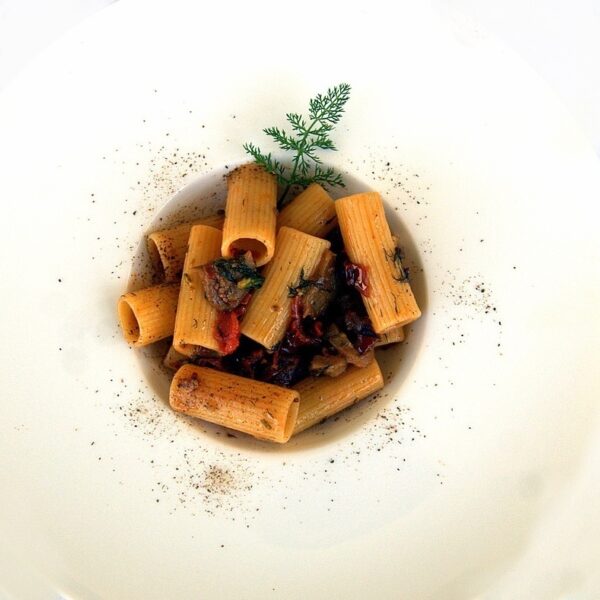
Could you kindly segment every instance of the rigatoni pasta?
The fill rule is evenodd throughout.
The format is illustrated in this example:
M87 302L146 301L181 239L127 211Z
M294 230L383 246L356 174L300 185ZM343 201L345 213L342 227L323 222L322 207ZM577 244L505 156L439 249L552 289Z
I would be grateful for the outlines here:
M277 224L278 228L286 226L317 237L326 237L337 225L337 218L335 204L330 195L318 183L314 183L309 186L287 205L283 209L278 215Z
M375 347L385 346L390 344L397 343L404 341L405 335L404 328L400 326L389 330L388 332L380 334L375 344Z
M369 293L363 295L363 300L375 332L381 334L414 321L421 315L403 268L386 219L380 195L376 191L349 196L336 201L336 211L346 251L352 262L367 269Z
M348 368L343 374L333 378L329 377L310 377L303 380L293 388L300 394L300 406L293 434L299 433L344 409L383 388L384 384L383 376L377 361L373 360L368 366L361 368L353 366Z
M257 266L263 266L271 260L275 251L277 187L276 178L253 163L240 166L228 176L228 186L225 221L223 226L222 255L226 258L234 257L238 253L250 251Z
M188 223L184 223L174 227L153 232L148 235L147 242L148 250L155 270L165 282L179 281L184 263L190 231L193 225L202 224L219 229L223 227L224 217L220 215L214 215Z
M217 215L194 224L190 223L150 234L147 245L157 274L170 282L128 294L119 298L119 318L126 340L139 347L172 336L163 366L174 372L168 399L173 410L279 444L382 388L384 383L375 348L403 341L406 325L421 315L403 267L398 240L390 232L380 196L373 192L353 195L334 202L322 187L313 183L283 209L276 220L277 187L275 177L256 164L240 166L229 175L225 222Z
M262 287L254 294L241 326L241 333L257 342L266 348L271 349L283 338L290 319L290 310L291 306L290 287L297 285L301 277L310 277L321 259L323 252L329 249L330 242L287 227L282 227L277 236L275 256L264 272L265 281Z
M293 432L298 413L299 393L293 390L193 365L184 365L176 373L171 384L169 400L171 407L176 411L249 434L260 439L281 443L288 441Z
M182 278L179 301L173 337L173 346L180 353L189 356L193 355L199 347L217 351L219 348L213 332L217 322L217 310L206 300L199 268L219 257L222 237L220 230L204 225L196 225L191 228Z
M157 285L125 294L120 297L118 303L118 313L120 325L127 342L138 347L145 346L173 335L179 292L179 283L174 283Z

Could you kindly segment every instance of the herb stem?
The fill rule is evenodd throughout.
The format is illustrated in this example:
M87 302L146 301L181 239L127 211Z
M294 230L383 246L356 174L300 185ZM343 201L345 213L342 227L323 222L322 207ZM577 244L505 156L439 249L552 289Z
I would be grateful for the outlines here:
M293 166L289 181L293 182L297 171L300 158L305 152L307 140L315 125L319 123L319 119L314 119L306 130L299 142L299 150L293 160ZM292 183L289 183L286 187L278 202L278 209L281 209L285 204L285 199L291 188Z
M279 210L284 206L285 202L284 202L286 197L290 190L291 186L289 183L284 190L281 196L278 201L277 207Z

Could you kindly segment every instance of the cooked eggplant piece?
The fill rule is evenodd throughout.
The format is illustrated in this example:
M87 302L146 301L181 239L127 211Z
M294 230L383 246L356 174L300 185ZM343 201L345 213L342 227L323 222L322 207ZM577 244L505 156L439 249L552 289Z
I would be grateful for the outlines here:
M351 364L360 367L366 366L372 362L374 358L374 351L371 349L360 355L358 351L351 343L347 335L339 330L336 325L331 325L327 333L328 342Z
M202 281L207 300L219 310L227 312L236 309L249 291L261 287L264 279L257 271L251 253L249 252L241 256L231 259L218 259L199 268Z
M330 377L336 377L342 374L347 369L348 362L344 356L340 355L315 355L312 360L309 368L311 375L316 376L326 375Z

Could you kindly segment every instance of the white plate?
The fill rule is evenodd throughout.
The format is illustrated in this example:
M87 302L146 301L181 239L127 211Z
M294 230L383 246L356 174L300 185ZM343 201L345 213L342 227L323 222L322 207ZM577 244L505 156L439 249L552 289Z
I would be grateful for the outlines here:
M151 3L120 2L78 28L38 59L0 99L3 230L1 240L3 402L0 409L0 589L9 598L366 598L594 598L600 595L598 490L598 250L595 213L600 191L599 164L569 117L539 79L506 50L474 28L451 26L426 8L400 7L392 14L374 2L355 10L322 3L259 5ZM242 142L268 143L259 129L281 121L285 111L304 109L311 95L343 80L353 84L352 98L336 137L340 150L330 163L384 194L394 223L408 233L410 259L425 270L415 274L424 314L399 354L387 354L391 381L383 394L284 447L267 446L180 418L166 408L158 381L123 342L116 323L115 301L126 285L140 238L180 186L243 159Z

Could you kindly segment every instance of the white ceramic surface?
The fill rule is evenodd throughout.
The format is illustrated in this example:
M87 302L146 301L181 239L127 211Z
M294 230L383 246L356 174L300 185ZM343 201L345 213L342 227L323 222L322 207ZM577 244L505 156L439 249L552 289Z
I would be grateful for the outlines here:
M597 502L600 448L598 441L598 246L594 214L600 191L598 162L563 109L536 76L507 51L479 32L452 30L424 6L385 11L376 2L350 11L331 5L211 7L176 2L157 6L134 1L116 4L78 28L38 59L0 99L0 146L3 222L0 271L3 342L1 348L3 400L0 407L0 590L8 598L439 598L596 598L600 592ZM383 395L281 448L257 443L182 419L168 410L144 362L122 342L115 318L115 300L125 287L141 237L176 191L192 180L201 189L206 179L243 158L242 141L267 142L259 132L291 110L303 110L310 95L344 79L353 85L352 98L336 137L340 149L329 162L385 195L393 222L410 235L409 246L425 314L399 354L387 354L391 382Z

